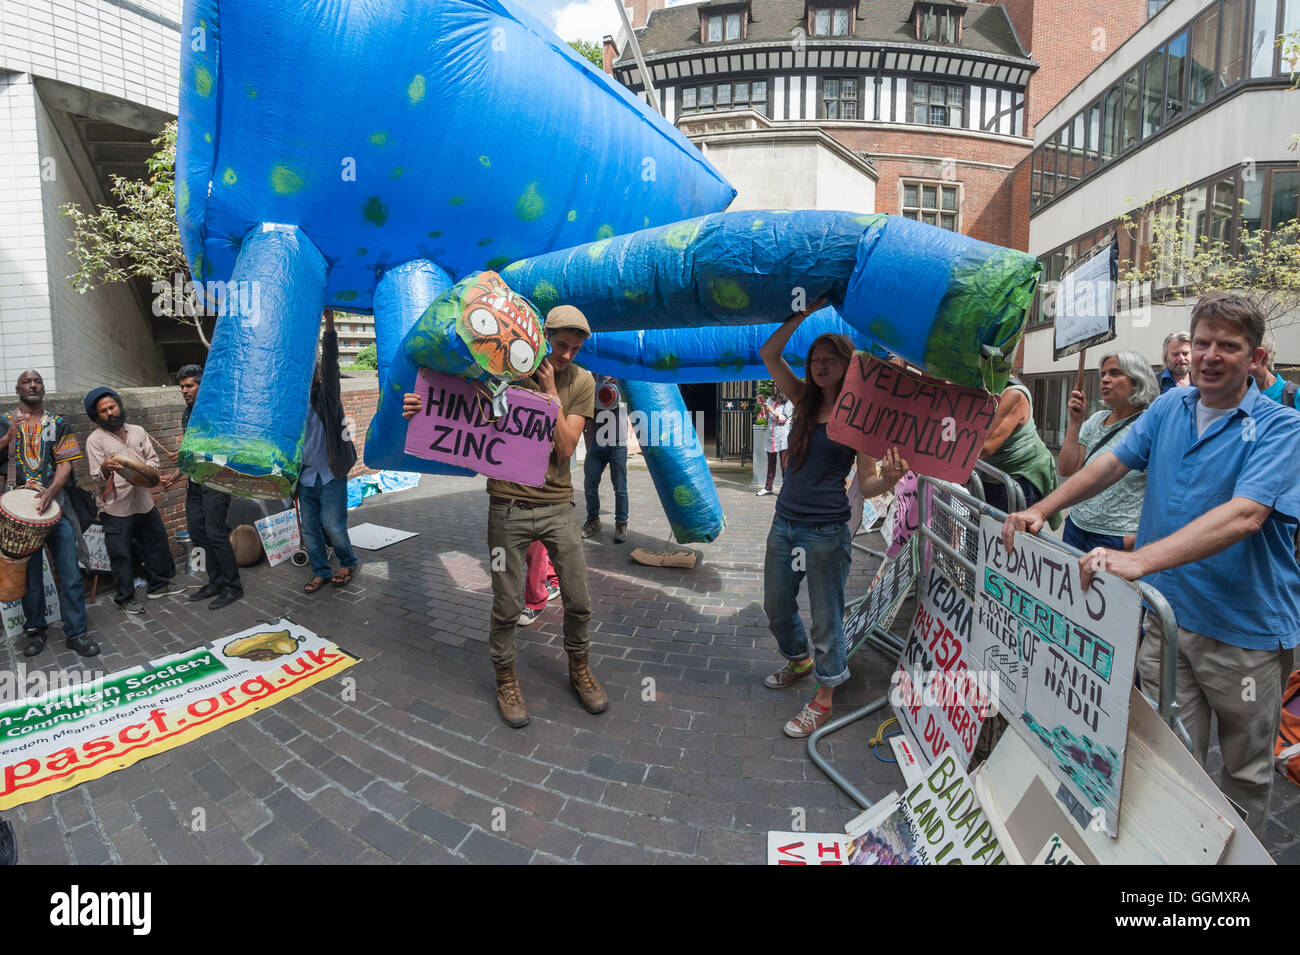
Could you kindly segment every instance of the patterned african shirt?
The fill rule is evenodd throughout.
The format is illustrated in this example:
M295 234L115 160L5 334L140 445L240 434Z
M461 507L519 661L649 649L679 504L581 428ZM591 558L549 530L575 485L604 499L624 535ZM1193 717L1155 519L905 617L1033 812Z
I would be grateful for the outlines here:
M46 487L52 484L58 464L80 460L83 456L74 432L63 416L45 412L39 422L29 419L21 425L12 446L8 449L0 451L0 484L8 481L9 453L16 453L16 486L35 481ZM0 437L9 431L13 412L0 412Z

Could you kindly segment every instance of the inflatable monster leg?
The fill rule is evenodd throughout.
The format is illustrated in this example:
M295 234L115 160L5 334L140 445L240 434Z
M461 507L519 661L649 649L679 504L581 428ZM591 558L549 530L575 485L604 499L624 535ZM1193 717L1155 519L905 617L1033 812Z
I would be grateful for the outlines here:
M472 472L406 454L404 449L407 423L401 416L403 394L414 390L418 369L402 347L402 342L432 302L453 285L451 277L435 263L421 259L407 262L387 271L376 286L373 302L376 331L378 374L380 384L378 404L367 435L364 454L366 465L373 468L433 473L468 474Z
M312 241L296 227L264 223L245 237L235 264L226 303L215 330L204 377L179 454L179 467L200 483L241 496L283 498L290 495L297 480L324 298L327 263Z
M720 500L705 458L704 450L676 385L641 381L625 380L622 385L630 410L629 424L636 429L646 462L674 536L678 543L707 542L714 540L725 526Z

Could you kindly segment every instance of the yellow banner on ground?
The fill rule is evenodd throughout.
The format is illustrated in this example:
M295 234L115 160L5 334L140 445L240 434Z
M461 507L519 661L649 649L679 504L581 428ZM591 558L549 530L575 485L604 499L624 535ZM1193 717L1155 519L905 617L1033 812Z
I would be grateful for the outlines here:
M275 623L259 625L216 642L94 680L14 702L0 702L0 810L24 804L129 766L149 756L164 752L287 698L354 665L359 659L285 618Z

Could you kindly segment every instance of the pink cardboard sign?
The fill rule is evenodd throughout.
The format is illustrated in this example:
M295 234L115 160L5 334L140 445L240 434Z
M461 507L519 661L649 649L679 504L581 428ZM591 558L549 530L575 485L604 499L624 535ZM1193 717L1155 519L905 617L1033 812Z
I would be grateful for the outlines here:
M903 369L859 351L853 357L826 431L830 439L881 459L889 448L898 447L910 468L916 473L960 484L967 482L977 461L996 410L995 398L985 392L964 388Z
M498 420L487 420L492 407L477 386L463 379L421 368L414 389L423 399L423 409L409 421L405 450L408 454L471 469L486 476L540 488L544 483L560 404L552 397L517 387L508 388L508 409Z

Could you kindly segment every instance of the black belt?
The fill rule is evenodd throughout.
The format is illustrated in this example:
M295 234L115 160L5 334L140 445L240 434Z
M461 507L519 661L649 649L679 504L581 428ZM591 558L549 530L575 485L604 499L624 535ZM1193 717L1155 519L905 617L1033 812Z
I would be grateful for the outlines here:
M518 507L522 509L531 509L548 505L538 502L494 496L490 496L490 502L493 504L499 504L511 508Z

